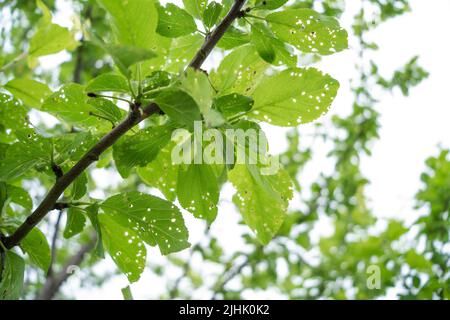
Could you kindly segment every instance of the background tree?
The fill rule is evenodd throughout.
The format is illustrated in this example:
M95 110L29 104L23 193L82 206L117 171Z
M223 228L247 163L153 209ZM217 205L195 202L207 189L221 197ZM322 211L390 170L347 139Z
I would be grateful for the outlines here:
M289 149L280 155L284 168L273 179L258 175L271 190L267 193L248 165L224 166L193 165L184 167L170 165L170 133L180 127L191 129L193 119L224 129L266 123L290 127L312 121L328 110L340 84L315 69L297 69L316 64L324 56L347 49L347 33L337 23L345 7L345 1L205 1L191 0L163 5L151 0L129 1L126 8L121 1L103 0L95 1L63 1L74 14L73 29L62 28L51 20L59 1L32 2L12 1L0 4L5 17L2 21L1 85L0 182L1 279L0 294L4 299L69 297L62 285L74 271L81 287L101 286L116 274L104 270L105 250L130 282L135 282L146 266L168 284L161 298L192 298L199 291L212 298L242 298L245 291L272 290L285 298L383 298L392 287L399 290L398 298L449 298L449 255L448 251L450 184L448 151L427 160L428 170L422 177L424 185L417 195L417 206L425 215L411 225L397 220L381 221L370 210L365 189L369 182L360 170L361 156L370 156L371 145L377 140L380 123L376 90L399 90L405 95L428 75L415 56L388 79L379 74L376 61L369 61L367 54L378 47L365 36L375 27L410 10L406 0L362 1L360 12L355 16L351 34L358 39L357 77L352 83L354 101L350 115L333 118L333 131L317 122L312 138L300 127L288 132ZM237 190L233 201L249 228L232 230L242 237L243 248L230 253L222 245L224 235L212 232L211 224L220 212L219 197L228 198L229 180ZM331 175L324 174L309 186L301 178L302 169L313 159L316 138L332 144L329 154L337 170ZM179 206L184 214L205 220L202 241L190 245ZM66 55L66 60L47 73L39 65L39 57L60 52ZM119 172L123 179L117 186L103 183L93 173L96 168ZM323 216L332 222L334 233L317 241L311 238L312 231L323 226ZM368 284L368 271L372 265L380 269L380 286L375 289ZM146 223L146 219L167 219L168 214L174 223ZM166 258L155 259L161 255L148 247L157 245ZM295 199L287 211L287 200L294 191ZM212 52L214 62L203 64ZM145 260L147 250L153 257ZM171 254L186 249L179 255Z

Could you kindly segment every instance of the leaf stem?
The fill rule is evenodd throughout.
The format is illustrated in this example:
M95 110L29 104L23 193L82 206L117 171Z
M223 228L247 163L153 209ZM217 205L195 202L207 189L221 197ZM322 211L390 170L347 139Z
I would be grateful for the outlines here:
M246 17L248 17L261 20L265 21L267 20L263 17L256 16L251 14L246 13L245 16Z
M28 56L28 54L27 52L23 52L11 61L0 68L0 72L3 72L12 67L17 63L24 59Z

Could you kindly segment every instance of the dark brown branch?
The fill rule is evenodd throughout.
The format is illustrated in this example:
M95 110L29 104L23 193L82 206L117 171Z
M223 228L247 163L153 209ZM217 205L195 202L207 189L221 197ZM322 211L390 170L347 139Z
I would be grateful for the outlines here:
M61 271L56 274L53 274L52 277L48 277L41 291L36 298L38 300L48 300L52 299L59 290L62 284L72 275L71 268L77 267L82 263L84 259L86 254L91 251L94 247L96 242L96 237L88 243L82 246L78 252L68 261Z
M160 114L161 111L157 105L153 103L148 106L142 108L142 114L139 108L132 108L127 118L114 128L107 134L91 149L65 174L61 178L57 180L52 188L37 208L13 234L4 240L4 244L8 250L19 244L22 239L42 220L53 207L65 189L69 187L72 182L94 162L98 160L101 154L110 147L121 137L133 127L145 119L153 114ZM235 20L241 16L241 9L247 0L235 0L234 4L224 19L206 40L201 48L189 65L191 67L195 69L200 69L202 65L220 39Z
M247 0L235 0L234 4L226 16L213 32L212 32L210 36L206 38L204 43L201 48L191 62L189 66L195 69L199 69L219 41L231 25L237 18L241 17L241 10Z

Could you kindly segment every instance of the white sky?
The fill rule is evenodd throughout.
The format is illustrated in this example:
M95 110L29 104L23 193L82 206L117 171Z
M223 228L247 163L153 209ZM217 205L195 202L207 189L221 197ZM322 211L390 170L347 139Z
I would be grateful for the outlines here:
M373 40L381 47L372 57L378 64L383 75L390 76L394 70L402 66L414 55L420 55L420 65L431 73L429 79L411 90L410 97L404 98L397 90L393 94L385 93L377 97L381 100L377 107L381 114L380 140L374 145L372 157L363 160L362 169L371 182L366 192L371 200L371 206L377 216L402 218L411 221L418 215L413 211L414 197L420 186L419 176L425 169L424 162L429 156L437 154L437 144L450 148L450 105L448 97L450 62L448 57L450 50L449 40L450 22L450 0L411 0L412 12L383 24L372 33ZM332 114L347 114L352 102L348 79L354 73L355 53L349 50L326 58L317 67L330 74L341 82L341 89L330 113L318 121L329 124ZM212 229L213 234L221 234L222 241L230 251L239 249L241 245L236 225L237 215L234 208L230 203L232 189L227 186L222 195L225 199L219 209L219 216ZM125 287L127 282L124 276L120 276L100 288L78 291L76 278L72 280L75 287L69 285L65 287L79 298L122 299L120 288ZM164 291L164 282L154 277L149 271L145 271L140 281L131 286L135 298L157 298L157 292ZM315 151L317 156L302 176L303 181L313 181L320 171L328 171L333 169L330 161L326 159L326 147L318 144ZM284 134L286 130L267 126L269 142L273 154L285 150ZM201 224L186 215L191 236L191 244L200 240ZM147 256L148 261L161 261L158 250L150 249ZM267 292L249 296L259 298L277 298L276 293ZM350 7L349 13L355 12L359 5L359 1L346 1ZM351 22L352 13L342 18L342 24L347 28ZM63 13L56 17L58 23L67 24L67 16ZM98 268L98 272L103 272L104 268L113 268L112 261L108 259L108 267L102 266ZM307 131L313 126L307 125L301 131ZM210 296L199 294L197 298L206 298ZM102 176L101 172L97 172L98 177Z

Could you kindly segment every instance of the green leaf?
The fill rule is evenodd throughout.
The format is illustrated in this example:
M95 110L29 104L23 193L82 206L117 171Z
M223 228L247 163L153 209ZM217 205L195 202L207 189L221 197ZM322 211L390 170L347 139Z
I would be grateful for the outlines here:
M297 63L297 57L293 51L292 47L288 47L284 42L275 37L272 33L264 24L260 23L253 23L252 26L252 43L257 51L262 58L267 62L277 66L285 64L289 66L295 67Z
M28 234L25 238L21 241L20 246L29 256L31 261L37 266L45 272L47 272L51 262L51 251L49 245L45 236L39 229L35 227Z
M0 276L0 300L16 300L20 298L22 291L24 278L25 264L23 259L12 251L7 251L4 255L4 266L2 274Z
M197 34L194 34L182 37L181 37L174 40L171 47L168 55L168 59L165 59L164 64L164 69L167 71L176 72L180 72L189 62L194 57L196 53L199 49L204 41L204 39L201 35Z
M86 102L90 105L95 109L91 115L95 117L100 117L100 119L106 119L115 125L124 119L126 115L126 111L123 110L117 107L114 103L107 99L96 97L98 98L89 98Z
M149 76L144 79L143 84L144 90L143 88L144 93L161 87L165 87L169 85L172 81L173 77L173 75L167 72L159 70L160 71L155 71L150 74Z
M138 47L126 45L103 45L104 50L109 53L122 74L126 76L126 77L130 77L131 73L130 74L129 68L135 64L155 57L157 55L152 51Z
M39 22L37 31L30 40L30 46L28 51L29 57L33 59L38 57L56 53L65 49L73 50L77 44L74 37L67 28L64 28L56 24L51 23L51 14L42 2L38 0L38 5L44 13L44 17Z
M200 110L201 114L206 114L211 107L214 91L211 85L207 74L199 70L195 70L189 67L185 72L180 79L180 88L187 93L194 99Z
M247 46L242 46L234 50L223 59L217 71L211 73L211 79L215 88L219 91L220 95L224 95L233 93L237 93L247 95L251 95L256 85L264 76L264 72L269 65L261 59L256 51L252 46L246 45Z
M171 38L175 38L193 33L197 30L196 24L193 18L189 13L175 5L169 2L165 7L158 5L158 22L157 31L160 35Z
M143 168L138 168L137 172L143 182L152 187L158 188L169 201L174 201L176 197L176 190L178 177L179 165L172 164L171 153L176 142L170 142L167 146L160 151L154 161L153 161ZM162 180L161 177L165 177Z
M9 146L6 152L5 157L0 163L0 181L12 180L22 175L34 167L39 164L49 164L51 152L51 144L49 140L38 135L32 130L28 129L16 133L19 141Z
M6 129L14 129L14 130L26 128L28 126L27 111L25 107L17 100L11 96L6 94L0 93L0 124Z
M220 112L215 109L209 109L204 115L204 122L206 127L209 128L218 128L222 126L226 123L226 119L224 117Z
M54 161L55 163L61 166L68 160L73 161L77 161L92 147L98 142L97 137L89 132L78 132L76 133L70 133L57 136L53 138L53 142L54 150L53 149Z
M47 85L37 81L30 79L22 78L24 79L14 79L9 82L3 87L11 93L18 99L19 99L26 105L34 108L39 109L44 101L51 93L51 91Z
M223 8L221 4L214 1L210 2L212 3L209 3L203 14L203 21L206 27L210 28L215 25L220 15Z
M22 188L15 186L11 185L7 185L7 194L10 201L11 202L19 205L23 207L24 209L31 210L33 206L32 200L30 196L27 191L26 191Z
M170 141L173 129L175 128L171 122L165 125L150 127L140 131L136 134L131 136L126 136L120 139L113 147L113 157L117 168L122 177L127 178L134 167L143 167L155 159L161 149Z
M318 53L322 55L329 55L343 50L348 47L347 33L345 29L341 28L338 21L335 18L322 15L311 9L291 9L269 14L265 19L271 24L274 34L282 40L291 44L301 51L307 53Z
M97 236L96 248L95 249L97 256L104 258L104 254L103 239L102 230L98 216L99 207L96 203L87 207L86 208L86 213L91 222L92 226L96 232Z
M179 210L171 203L162 199L149 195L137 192L130 192L111 197L101 204L102 210L116 222L128 230L135 230L138 237L147 243L152 246L158 245L161 253L165 255L173 252L177 252L190 246L188 239L188 232L185 226L183 218Z
M145 267L146 261L146 249L143 242L132 228L126 227L118 223L114 217L106 214L101 214L99 217L102 233L104 247L120 270L125 274L130 282L136 282L140 277Z
M255 10L273 10L278 8L284 5L288 0L256 0L256 3Z
M192 130L194 126L194 121L201 121L201 114L198 106L194 99L190 95L183 91L178 89L172 88L164 90L153 99L163 111L173 120L181 125L185 125L188 129Z
M42 106L41 110L48 112L60 119L70 124L84 128L99 128L99 124L104 124L103 128L111 124L102 119L98 119L90 113L94 113L98 110L88 103L88 98L85 92L84 87L78 84L67 84L62 86L59 90L48 97Z
M0 182L0 218L4 211L4 209L7 204L8 196L9 198L7 184L4 182Z
M111 73L106 73L108 74L103 74L91 80L88 84L86 88L86 92L113 92L130 93L130 89L127 82L126 78L119 74Z
M84 172L78 176L72 184L71 187L70 191L70 195L73 200L78 200L82 198L87 192L87 188L88 180L86 172Z
M86 217L84 215L82 210L78 208L74 207L70 207L67 211L67 218L65 228L63 234L64 238L68 239L82 232L85 226L86 221Z
M271 63L275 60L275 50L272 44L272 39L267 36L263 31L264 25L261 23L253 23L252 26L251 41L254 46L259 54L266 62Z
M134 300L133 297L130 287L131 286L127 286L127 287L121 289L121 290L124 300Z
M230 26L225 33L218 43L217 46L222 49L229 50L246 44L250 42L251 40L251 36L243 31L232 26Z
M232 26L227 29L227 30L223 36L220 40L217 45L220 48L227 50L246 44L250 42L250 35Z
M203 15L203 13L206 8L208 1L206 0L183 0L183 3L186 10L193 16L198 19L200 19Z
M220 111L226 118L234 116L242 115L251 109L254 103L253 99L249 97L238 94L229 94L215 99L213 103L213 107Z
M410 249L406 254L405 259L409 266L413 269L415 269L422 272L428 272L431 270L432 264L429 260L427 260L424 256L419 254L413 249Z
M275 125L284 126L294 126L313 121L322 115L327 112L337 93L339 87L339 83L328 75L325 75L316 69L312 68L305 69L297 68L290 68L266 79L258 85L254 92L254 97L255 103L251 112L251 116L255 118Z
M181 168L178 175L177 190L178 199L182 207L194 214L195 217L207 220L209 224L215 220L217 213L217 205L219 198L219 186L212 166L207 164L189 164L185 170Z
M276 235L286 216L287 212L288 203L293 194L292 189L292 184L289 176L284 170L280 170L276 175L270 176L263 176L255 165L247 165L237 164L229 173L229 179L238 191L233 198L241 213L245 222L255 233L260 242L264 244L268 244L272 238Z
M130 0L126 1L108 0L98 0L98 1L110 15L114 33L119 44L146 49L151 49L156 35L156 28L158 18L154 0Z

